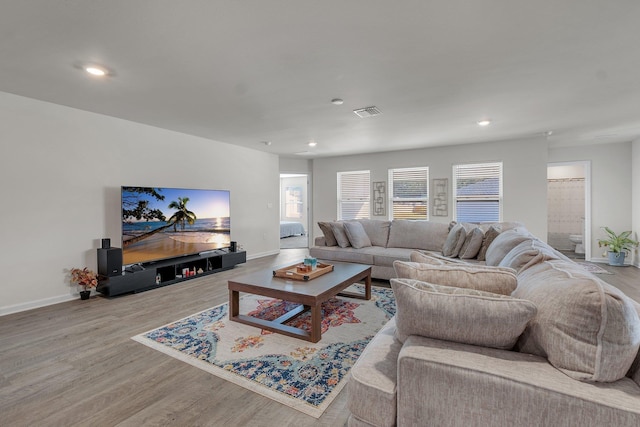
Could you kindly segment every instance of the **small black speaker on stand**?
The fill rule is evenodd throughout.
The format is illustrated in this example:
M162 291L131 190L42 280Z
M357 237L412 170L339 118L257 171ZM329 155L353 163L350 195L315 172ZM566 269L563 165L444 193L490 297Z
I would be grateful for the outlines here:
M230 251L232 252L236 252L237 248L237 242L233 241L231 241L230 244Z
M109 238L104 238L101 242L102 247L97 249L97 254L98 274L105 276L114 276L121 275L122 271L122 267L123 257L121 248L111 247Z

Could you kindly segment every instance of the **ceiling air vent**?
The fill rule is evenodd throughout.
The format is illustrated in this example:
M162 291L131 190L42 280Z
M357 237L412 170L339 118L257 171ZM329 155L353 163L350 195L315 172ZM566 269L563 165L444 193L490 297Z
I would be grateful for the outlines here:
M355 114L362 118L371 117L376 116L382 114L380 110L377 107L373 106L369 106L371 107L367 107L359 109L353 110Z

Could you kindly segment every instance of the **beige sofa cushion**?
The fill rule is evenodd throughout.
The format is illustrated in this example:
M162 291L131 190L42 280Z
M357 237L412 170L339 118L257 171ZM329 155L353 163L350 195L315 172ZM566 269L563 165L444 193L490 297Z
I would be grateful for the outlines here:
M632 301L620 291L587 272L575 263L562 260L549 260L534 265L518 274L518 287L511 295L532 301L538 306L538 313L518 342L519 351L547 357L550 363L570 376L579 380L609 382L618 380L626 375L637 355L640 344L640 319Z
M344 222L344 229L346 236L347 236L352 247L359 249L364 247L368 247L372 246L371 240L369 238L363 226L360 222L354 221Z
M402 343L411 335L417 335L444 340L503 349L511 349L530 320L536 314L536 307L532 302L476 290L437 285L411 279L391 279L391 283L396 299L396 321L397 327L396 336Z
M410 261L415 262L427 264L439 265L452 264L459 264L468 265L468 263L464 261L457 259L445 257L441 255L436 252L429 252L427 253L419 251L413 251L410 255Z
M534 265L547 260L558 260L563 258L559 253L549 246L537 239L528 239L523 241L508 252L498 265L515 269L518 273Z
M396 220L392 221L387 247L407 248L440 251L445 240L448 234L448 224L438 223L422 220Z
M386 247L388 241L391 223L391 221L385 220L360 219L356 221L358 221L363 227L371 242L371 246L377 246Z
M435 284L462 288L466 288L504 295L510 295L517 286L517 279L514 270L506 268L458 264L451 264L439 265L400 261L394 261L394 268L398 278L414 279Z
M347 405L352 415L370 425L381 426L393 426L396 422L397 370L397 360L402 344L394 336L396 328L395 318L392 318L372 339L354 365L350 372L351 377L347 383Z
M466 237L466 231L463 224L459 223L454 226L450 230L446 239L442 247L442 254L447 257L457 257L460 250L465 241Z
M484 233L478 226L467 233L465 241L460 250L458 255L460 259L472 259L476 257L479 251L483 241Z
M515 228L500 233L489 246L486 253L486 264L489 265L497 266L512 249L525 240L534 238L525 228Z

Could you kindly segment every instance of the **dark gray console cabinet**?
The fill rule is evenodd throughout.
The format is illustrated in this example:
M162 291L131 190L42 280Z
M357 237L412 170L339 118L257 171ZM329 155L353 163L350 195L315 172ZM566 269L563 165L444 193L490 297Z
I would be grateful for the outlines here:
M246 251L233 252L213 251L205 254L188 256L147 264L135 271L127 270L120 275L108 277L100 280L96 290L106 296L114 296L128 293L145 291L151 289L230 269L239 264L246 262Z

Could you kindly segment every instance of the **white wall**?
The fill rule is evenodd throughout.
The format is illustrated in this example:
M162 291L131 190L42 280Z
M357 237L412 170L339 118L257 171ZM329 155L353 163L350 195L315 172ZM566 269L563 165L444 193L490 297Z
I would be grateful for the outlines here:
M372 182L388 181L388 168L429 166L430 179L447 177L451 188L452 182L452 165L462 163L503 161L504 196L503 217L504 221L522 221L531 232L542 239L546 239L547 231L546 221L547 213L546 208L547 142L542 139L529 139L531 140L484 143L381 153L364 155L314 159L313 164L314 185L313 190L313 236L321 235L317 222L337 219L337 171L370 170ZM431 217L431 221L444 222L452 221L451 213L452 193L450 188L449 195L450 217Z
M602 256L603 249L598 247L597 240L606 236L600 228L608 226L618 233L632 229L632 176L631 143L606 144L553 148L549 148L549 162L586 161L591 161L591 242L592 256L591 261L606 261Z
M632 230L634 231L636 241L640 236L640 139L632 142L632 179L631 177L632 185ZM640 267L640 250L637 248L634 254L635 265Z
M310 174L312 170L311 165L311 161L303 158L299 158L279 157L279 167L280 173L284 174L289 173L293 173Z
M3 207L0 211L3 251L0 263L3 279L0 283L0 315L78 297L75 287L68 284L66 269L85 266L96 269L96 251L101 237L108 237L117 243L120 237L120 185L226 189L231 191L232 238L246 249L250 258L278 252L279 248L279 161L275 155L56 105L0 92L0 126L2 138L2 154L0 158L0 173Z

